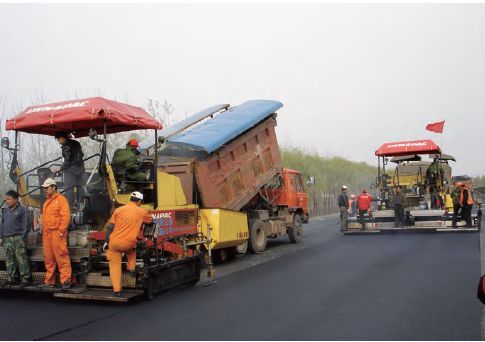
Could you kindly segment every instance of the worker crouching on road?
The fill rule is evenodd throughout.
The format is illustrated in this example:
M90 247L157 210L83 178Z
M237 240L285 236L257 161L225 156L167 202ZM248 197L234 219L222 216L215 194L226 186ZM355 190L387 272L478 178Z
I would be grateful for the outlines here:
M344 184L341 188L341 193L340 193L338 198L338 202L340 213L341 223L341 227L340 231L342 232L346 229L347 225L348 218L349 202L347 194L347 188Z
M405 219L404 210L407 205L407 200L406 196L402 193L401 188L400 186L396 186L395 189L394 204L395 226L396 227L401 227L405 226Z
M67 231L70 224L70 209L68 201L64 196L57 192L57 183L51 178L47 178L42 186L46 199L43 206L42 221L42 237L45 267L46 269L45 283L39 286L46 288L53 288L55 285L55 271L57 266L59 270L63 290L68 290L71 286L71 267L68 247L67 246Z
M29 230L28 223L28 212L27 208L18 202L19 195L15 190L11 190L6 193L6 199L7 207L2 209L2 214L0 226L0 245L5 244L6 260L5 260L8 278L6 285L15 285L20 281L20 287L23 288L31 282L31 276L25 241Z
M359 213L359 217L362 223L363 223L363 219L365 214L370 212L371 204L371 203L373 199L372 195L368 194L366 189L363 189L361 194L357 197L357 205Z
M143 194L136 191L131 194L130 202L122 207L116 209L113 214L110 220L110 224L107 230L105 242L103 248L106 252L109 263L110 276L115 296L121 296L122 252L127 256L127 270L132 273L135 269L136 263L136 249L137 236L143 223L152 223L152 217L148 215L147 211L140 207L143 200Z

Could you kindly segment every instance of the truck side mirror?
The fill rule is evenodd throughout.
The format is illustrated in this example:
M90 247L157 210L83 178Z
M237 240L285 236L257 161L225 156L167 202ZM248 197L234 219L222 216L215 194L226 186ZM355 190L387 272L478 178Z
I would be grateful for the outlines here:
M9 149L9 138L7 137L3 137L1 140L1 146L6 149Z
M163 144L165 141L166 140L164 136L159 136L158 138L158 142L159 144Z
M313 176L309 176L306 182L307 186L310 186L315 184L315 180Z

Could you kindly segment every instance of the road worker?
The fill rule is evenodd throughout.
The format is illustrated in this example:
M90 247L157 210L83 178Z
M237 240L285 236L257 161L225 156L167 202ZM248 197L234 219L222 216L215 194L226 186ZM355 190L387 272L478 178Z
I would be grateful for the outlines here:
M124 177L126 180L137 181L146 181L148 177L148 173L141 172L139 171L140 163L136 157L141 153L136 149L139 147L137 139L131 139L126 145L124 149L121 148L116 150L113 156L111 164L115 173L116 179L120 179L124 172Z
M403 194L400 186L395 186L394 204L395 226L396 227L404 227L405 225L405 220L404 209L406 208L407 204L407 199L405 195L406 194Z
M373 199L372 195L368 194L366 189L363 189L361 194L357 197L357 205L361 222L363 222L363 218L365 214L370 212L371 204L371 203Z
M457 226L458 216L461 210L460 203L460 196L463 185L464 184L460 181L459 181L455 183L455 188L452 193L453 210L452 223L452 228L457 228Z
M470 190L466 184L462 184L459 200L460 207L462 208L462 217L466 222L465 228L472 228L472 224L471 213L474 202L471 191Z
M61 146L62 152L62 156L64 159L62 166L56 171L59 173L63 172L64 176L63 179L66 190L64 192L65 196L68 200L70 208L73 209L75 205L79 205L79 202L84 195L83 185L85 185L84 180L85 168L83 158L84 154L79 142L70 138L70 135L64 131L60 131L55 134L55 138Z
M136 249L137 236L143 223L152 223L152 218L148 214L146 210L140 207L143 201L143 194L136 191L131 193L130 202L124 206L117 208L113 213L106 234L105 243L103 247L106 253L109 264L110 276L115 296L121 296L122 257L122 253L125 253L127 260L127 270L131 273L135 272L136 254Z
M8 277L6 285L15 285L20 281L20 288L23 288L30 283L31 279L30 269L28 260L25 240L29 230L28 219L28 212L27 208L18 202L19 195L15 190L11 190L6 193L5 201L8 207L2 209L2 215L0 225L0 245L5 244L7 277Z
M68 290L71 286L71 267L67 242L67 231L70 224L70 209L68 201L64 196L57 192L57 184L53 178L47 178L42 186L46 199L43 205L42 222L42 235L44 259L46 271L45 282L39 287L46 288L53 288L55 285L55 271L57 266L59 270L63 290Z
M340 211L341 225L340 231L342 232L346 229L347 225L348 217L349 204L349 200L347 194L347 186L343 185L341 188L341 192L338 197L338 203Z
M351 217L355 217L357 214L357 203L356 196L353 194L351 194L351 197L349 205L350 209L350 215Z

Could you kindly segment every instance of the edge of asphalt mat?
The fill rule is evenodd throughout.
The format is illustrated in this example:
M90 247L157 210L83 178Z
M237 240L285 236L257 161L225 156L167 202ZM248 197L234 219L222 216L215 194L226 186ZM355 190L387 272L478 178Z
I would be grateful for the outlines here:
M316 238L305 240L305 234L302 240L299 244L292 244L288 242L282 243L279 239L280 246L269 246L263 253L255 254L247 254L233 260L226 264L218 265L214 267L216 276L215 277L215 283L220 279L228 275L256 266L277 259L281 257L307 248L318 244L324 241L324 238L320 239ZM323 227L319 225L308 231L309 235L317 234L321 229L336 226L337 223L332 221L338 218L338 214L328 214L330 215L318 216L311 219L310 224L315 222L324 223ZM203 269L199 283L195 286L205 286L210 284L207 275L206 269Z

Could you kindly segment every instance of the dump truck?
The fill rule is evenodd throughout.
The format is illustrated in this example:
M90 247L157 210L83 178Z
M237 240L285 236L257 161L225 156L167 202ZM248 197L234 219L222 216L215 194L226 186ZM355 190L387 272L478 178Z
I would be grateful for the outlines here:
M344 234L406 231L471 232L479 230L482 217L481 204L477 203L478 208L477 213L472 215L473 228L465 228L465 220L459 220L457 229L452 227L453 208L450 206L454 180L450 163L456 159L449 155L443 154L439 146L431 140L416 140L414 141L402 141L383 144L375 153L378 158L378 173L375 184L371 186L376 192L375 204L376 210L360 217L350 217ZM401 227L395 227L394 202L395 188L400 186L408 204L405 210L405 225ZM387 167L390 162L395 164L394 169ZM422 159L428 156L429 160Z
M27 238L28 255L34 283L22 289L15 285L3 286L4 290L52 292L54 297L122 302L144 295L148 298L173 287L196 284L200 280L201 257L215 249L221 258L234 248L244 253L244 244L249 245L256 253L265 249L267 237L288 234L292 242L298 242L301 236L301 221L308 221L308 210L301 175L298 171L281 169L279 150L274 132L276 112L282 105L275 101L252 101L230 109L228 105L212 107L185 120L167 130L141 108L98 97L30 107L6 122L6 128L15 132L13 147L8 138L2 138L2 146L12 153L10 176L17 187L22 203L29 207L31 225L34 229ZM19 166L20 132L52 136L59 130L73 132L76 138L88 137L99 144L99 152L85 158L86 167L84 195L76 188L77 201L71 210L71 224L69 230L69 251L73 273L71 290L63 291L57 287L53 289L41 289L37 286L45 277L40 220L44 198L40 186L47 177L54 177L61 193L66 191L62 175L56 173L60 158L56 158L25 172ZM109 219L114 209L127 203L133 190L141 191L144 195L144 207L153 218L154 224L143 226L138 237L136 269L134 273L127 272L123 262L122 297L113 296L107 260L102 248ZM107 153L108 135L140 129L151 130L154 134L153 145L140 155L140 169L151 176L145 181L130 181L110 165ZM0 247L0 281L6 280L5 251ZM204 143L212 143L211 147L189 142L198 132L205 135ZM224 135L207 136L207 126L217 131L221 129L220 122L225 122ZM184 155L193 152L198 155Z
M305 183L301 172L281 167L281 157L275 131L276 123L276 112L283 105L276 101L258 100L246 102L238 106L230 108L224 104L195 114L191 123L190 118L186 121L184 130L180 133L180 127L175 127L166 131L165 142L158 152L159 170L179 177L186 197L191 204L198 205L200 214L199 231L204 237L209 235L208 229L213 229L211 246L220 262L226 261L233 252L246 253L247 249L259 254L265 250L268 238L287 235L291 243L299 242L302 235L302 223L309 222L308 197L305 191L305 184L310 185L315 181L308 174ZM197 122L205 115L213 116L201 124L193 126L192 122Z

